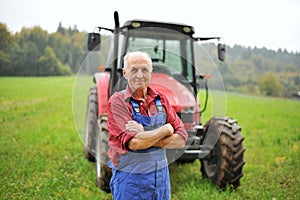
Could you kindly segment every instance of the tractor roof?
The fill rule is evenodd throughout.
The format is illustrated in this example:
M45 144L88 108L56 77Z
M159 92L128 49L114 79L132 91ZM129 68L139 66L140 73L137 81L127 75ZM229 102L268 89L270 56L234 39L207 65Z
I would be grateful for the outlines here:
M186 35L189 35L191 38L194 33L194 28L195 27L184 24L179 24L164 22L153 21L141 20L137 19L135 20L130 20L126 22L125 23L123 27L121 27L121 29L125 29L126 28L129 30L139 28L147 28L151 27L164 28L172 30L177 31Z

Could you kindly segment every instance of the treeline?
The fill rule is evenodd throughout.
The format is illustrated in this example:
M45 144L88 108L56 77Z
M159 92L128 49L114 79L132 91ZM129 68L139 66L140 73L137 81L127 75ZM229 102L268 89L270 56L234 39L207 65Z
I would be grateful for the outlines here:
M279 49L276 51L263 48L253 48L236 45L232 47L226 46L226 61L219 66L219 70L222 75L226 90L231 91L237 91L243 93L274 96L295 97L295 96L300 97L297 93L300 91L300 53L298 52L293 53L286 50ZM212 44L206 44L205 47L209 54L214 54L213 58L216 57L216 47Z
M60 22L56 32L50 33L37 26L32 28L24 28L19 32L12 34L8 29L6 25L0 22L0 76L38 76L69 75L76 74L88 52L86 45L87 33L79 31L76 26L67 28L62 27ZM300 90L300 52L289 52L284 49L279 49L276 51L263 48L251 48L236 45L232 47L226 46L226 60L219 69L225 85L226 90L254 94L262 94L266 95L291 97L296 95ZM216 51L216 46L211 43L203 45L209 54L214 54L211 58L217 58ZM204 63L205 61L201 64L211 65L211 63Z
M228 48L228 61L225 65L223 70L227 76L223 79L228 80L228 85L229 89L238 88L241 92L257 94L257 93L274 96L282 96L291 97L300 91L300 53L289 53L285 50L280 49L277 51L269 50L265 48L246 48L239 46L235 46L232 48Z
M56 32L50 34L38 26L31 28L22 28L21 31L14 34L8 31L6 24L0 23L0 76L39 76L62 75L68 75L76 73L86 53L85 43L86 39L86 33L78 31L75 25L73 28L63 28L60 22Z

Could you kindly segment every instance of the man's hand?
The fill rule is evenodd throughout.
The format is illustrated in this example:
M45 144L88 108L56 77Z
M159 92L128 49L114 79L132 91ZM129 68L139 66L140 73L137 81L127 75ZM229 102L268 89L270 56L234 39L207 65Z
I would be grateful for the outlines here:
M170 123L166 124L156 129L148 131L144 131L143 127L135 121L131 120L125 125L126 130L131 131L136 131L137 133L128 143L128 147L129 149L134 150L145 149L155 145L158 142L163 139L163 138L172 136L174 132L174 129Z
M174 131L174 129L170 123L168 123L160 127L162 132L168 133L166 134L169 136L173 135Z
M126 130L129 131L135 131L140 132L144 131L144 129L142 125L133 120L130 121L129 120L125 126Z

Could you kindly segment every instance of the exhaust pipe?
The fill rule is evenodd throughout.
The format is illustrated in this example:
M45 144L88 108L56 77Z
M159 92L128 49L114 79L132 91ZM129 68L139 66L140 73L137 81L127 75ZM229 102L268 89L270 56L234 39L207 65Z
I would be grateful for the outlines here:
M111 74L110 86L109 95L111 96L114 88L118 80L117 79L117 72L118 58L119 60L118 55L119 37L120 28L119 17L118 13L116 10L114 13L115 28L114 31L114 39L113 56L113 62Z

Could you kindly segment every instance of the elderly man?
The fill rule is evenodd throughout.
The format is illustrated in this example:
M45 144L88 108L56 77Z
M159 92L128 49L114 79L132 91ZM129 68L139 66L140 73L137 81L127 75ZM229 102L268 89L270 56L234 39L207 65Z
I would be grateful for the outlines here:
M160 199L170 199L170 182L167 158L165 153L167 148L184 148L188 136L180 119L172 108L168 100L165 95L149 87L152 73L152 62L151 58L147 53L137 51L125 54L123 73L128 82L126 89L120 92L116 92L109 100L108 109L109 149L108 153L110 160L108 164L112 169L113 174L110 182L110 186L112 193L114 199Z

